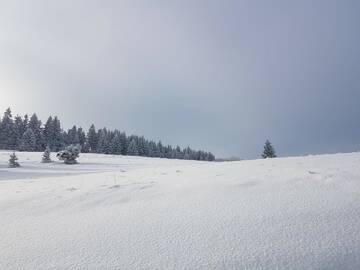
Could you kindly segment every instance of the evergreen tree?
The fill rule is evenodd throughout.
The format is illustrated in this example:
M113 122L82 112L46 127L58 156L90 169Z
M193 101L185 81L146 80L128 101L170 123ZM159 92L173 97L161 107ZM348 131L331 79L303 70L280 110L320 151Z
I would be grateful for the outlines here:
M127 137L125 132L121 132L120 134L121 148L121 155L127 155L128 143Z
M53 125L52 123L53 128L52 143L50 146L52 151L58 151L63 148L65 144L64 137L62 133L62 130L60 120L55 116L53 120Z
M12 168L20 167L20 165L17 161L18 159L14 151L10 156L9 163L9 167Z
M87 151L88 153L88 147L86 145L86 135L82 128L80 126L77 130L77 138L78 136L80 147L81 145L82 152L86 153Z
M208 161L214 161L215 160L215 156L210 152L209 151L208 157Z
M29 118L27 114L25 114L23 121L22 129L22 133L24 133L28 127L29 122Z
M20 151L36 151L36 138L34 133L31 128L28 128L21 138L19 146Z
M183 153L180 147L181 146L177 146L175 152L175 158L178 159L183 159Z
M0 136L0 148L3 149L15 149L16 144L16 140L14 140L14 123L12 117L12 113L10 108L8 108L4 113L1 123Z
M48 147L49 145L51 149L53 147L54 135L54 124L52 116L50 116L47 120L44 127L43 131L43 135L44 141Z
M87 134L87 141L89 146L89 150L92 154L93 153L97 152L98 139L98 135L96 131L95 126L92 124Z
M51 151L49 146L47 146L43 154L42 159L42 163L50 163L52 162L51 157Z
M104 128L98 131L99 138L98 139L98 144L96 148L97 149L97 153L106 153L109 149L109 145L108 136L106 128Z
M274 148L270 142L269 140L266 140L264 147L264 149L262 155L263 158L274 158L276 157L276 153Z
M18 150L19 150L19 147L20 143L23 133L23 121L21 117L20 116L16 116L14 122L14 128L13 126L14 132L14 139L15 149Z
M136 142L137 141L133 138L130 142L127 152L127 154L133 156L137 156L138 154L138 150Z
M35 136L35 150L33 151L41 151L45 149L44 143L41 125L41 122L38 118L36 114L33 114L30 119L28 126L33 132Z
M160 140L157 144L156 149L156 156L160 158L163 158L164 156L164 151L163 146L161 141Z
M156 154L157 150L156 143L152 141L151 140L148 144L149 152L148 156L151 157L155 157L157 153Z
M67 137L67 144L73 144L75 145L80 144L80 139L79 139L77 127L75 125L70 129L68 130Z
M59 160L63 160L65 164L76 164L77 162L77 160L75 160L79 157L80 151L80 145L72 145L68 146L63 150L57 153L57 158L58 156Z
M110 143L111 153L111 154L120 155L122 150L121 139L120 134L118 133L116 133L112 139Z

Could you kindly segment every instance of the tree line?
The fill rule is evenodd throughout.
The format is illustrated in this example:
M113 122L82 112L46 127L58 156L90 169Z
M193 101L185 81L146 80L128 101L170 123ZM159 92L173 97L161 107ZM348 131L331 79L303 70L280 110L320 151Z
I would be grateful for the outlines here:
M124 132L117 130L110 130L106 128L98 129L92 124L86 132L80 127L74 126L66 131L62 129L60 121L58 117L49 116L44 125L35 113L30 117L26 114L23 118L17 114L14 118L9 107L0 120L0 149L8 150L27 151L43 151L48 147L53 151L57 152L69 145L80 145L82 153L95 153L119 155L126 155L178 159L214 161L216 157L210 152L193 150L189 147L183 148L179 146L163 145L161 141L156 142L151 140L147 140L143 136L131 135L129 136Z

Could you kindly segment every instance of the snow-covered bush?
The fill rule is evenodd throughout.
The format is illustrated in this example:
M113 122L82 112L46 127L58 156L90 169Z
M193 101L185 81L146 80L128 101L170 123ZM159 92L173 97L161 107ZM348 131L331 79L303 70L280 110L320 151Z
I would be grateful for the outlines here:
M51 158L50 154L51 156L51 151L49 146L47 146L43 154L42 159L42 163L50 163L52 162Z
M12 168L20 167L20 165L17 161L18 159L14 151L10 156L9 163L9 167Z
M80 145L71 145L69 146L68 146L63 150L57 153L57 158L58 156L59 160L63 160L65 164L76 164L77 162L76 160L79 156L81 148Z

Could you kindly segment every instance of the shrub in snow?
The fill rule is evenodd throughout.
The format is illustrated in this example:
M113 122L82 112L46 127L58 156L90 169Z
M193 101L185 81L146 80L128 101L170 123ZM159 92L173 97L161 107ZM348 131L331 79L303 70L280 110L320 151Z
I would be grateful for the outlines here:
M264 148L262 155L263 158L274 158L276 157L276 153L274 148L268 139L265 143Z
M59 160L63 160L65 164L75 164L77 163L76 159L79 157L80 151L80 145L71 145L69 146L68 146L63 150L57 153L57 158L58 156Z
M51 156L51 151L49 146L47 146L43 154L42 159L42 163L50 163L52 162L51 158L50 154Z
M18 159L14 151L10 156L9 163L9 167L12 168L20 167L20 165L17 161Z

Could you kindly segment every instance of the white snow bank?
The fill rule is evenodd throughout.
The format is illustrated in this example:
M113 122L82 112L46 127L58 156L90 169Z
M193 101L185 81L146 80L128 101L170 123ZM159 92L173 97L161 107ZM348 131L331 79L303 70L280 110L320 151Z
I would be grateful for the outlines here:
M216 163L91 155L83 155L81 163L73 167L54 163L48 169L38 162L38 154L20 153L19 158L25 168L14 169L0 168L0 269L360 269L360 153L221 163ZM69 176L48 176L55 171L69 173ZM10 174L17 175L16 180L5 179ZM0 163L5 164L4 153L0 154ZM19 178L22 169L24 174Z

